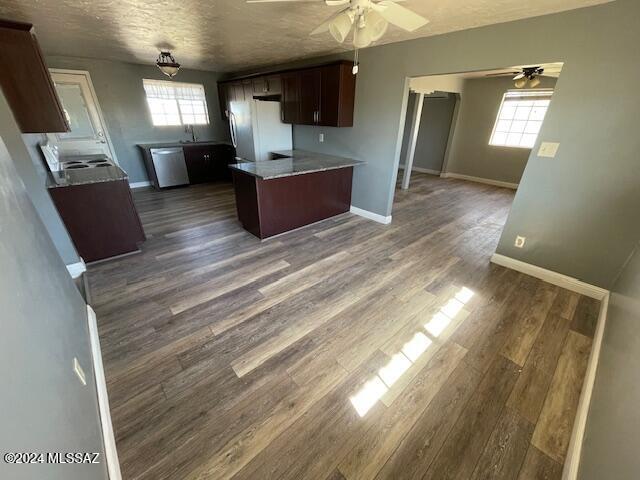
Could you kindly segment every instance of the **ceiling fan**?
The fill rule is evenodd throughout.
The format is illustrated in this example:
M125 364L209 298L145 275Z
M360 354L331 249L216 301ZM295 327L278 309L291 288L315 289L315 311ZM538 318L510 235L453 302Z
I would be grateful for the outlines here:
M538 77L544 73L545 69L539 66L534 66L530 67L523 67L520 71L502 72L485 75L488 77L497 76L506 76L515 75L513 78L514 84L516 88L523 88L528 85L531 89L537 87L541 82Z
M342 44L354 26L353 44L356 49L367 47L373 42L379 40L385 33L390 23L407 31L411 32L427 24L428 20L397 3L405 0L270 0L247 0L247 3L304 2L323 2L328 6L345 6L345 8L333 14L324 22L310 33L311 36L329 31L336 41Z

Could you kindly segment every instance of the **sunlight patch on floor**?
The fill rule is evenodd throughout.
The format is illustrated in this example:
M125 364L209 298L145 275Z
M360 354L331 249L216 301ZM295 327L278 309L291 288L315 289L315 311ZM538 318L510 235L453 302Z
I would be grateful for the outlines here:
M380 368L375 376L364 384L349 400L360 417L364 417L367 413L420 357L426 352L433 343L446 329L462 310L464 306L473 296L474 292L466 287L462 287L459 291L440 308L424 326L426 334L422 331L417 331L408 342L404 344L400 352L394 354L386 365Z

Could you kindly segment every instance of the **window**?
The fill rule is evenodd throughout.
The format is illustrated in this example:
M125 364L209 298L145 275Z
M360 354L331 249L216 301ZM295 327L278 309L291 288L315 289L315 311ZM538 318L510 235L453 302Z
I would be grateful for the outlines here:
M156 126L181 125L193 125L208 124L209 120L204 89L203 85L144 79L143 84L153 123Z
M489 143L489 145L525 148L533 148L549 105L553 90L520 91L509 91L504 94L502 102L493 130Z

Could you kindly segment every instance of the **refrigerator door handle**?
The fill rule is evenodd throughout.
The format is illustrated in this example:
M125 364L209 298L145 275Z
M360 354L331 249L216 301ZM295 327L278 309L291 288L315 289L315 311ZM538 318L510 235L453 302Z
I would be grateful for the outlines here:
M229 112L229 121L231 138L234 148L237 148L237 140L235 128L235 116L233 112Z

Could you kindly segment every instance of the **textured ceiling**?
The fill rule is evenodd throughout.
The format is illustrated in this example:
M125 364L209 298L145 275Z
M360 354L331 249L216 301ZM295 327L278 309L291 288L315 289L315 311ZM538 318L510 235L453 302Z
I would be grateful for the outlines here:
M90 57L149 64L154 62L160 47L169 47L178 61L186 67L215 71L233 71L348 50L350 44L339 45L327 34L309 37L308 33L337 9L322 3L287 3L247 4L241 0L0 0L0 17L33 23L45 54ZM431 19L428 25L412 33L405 32L392 26L378 44L400 41L604 3L611 0L408 0L402 4Z

